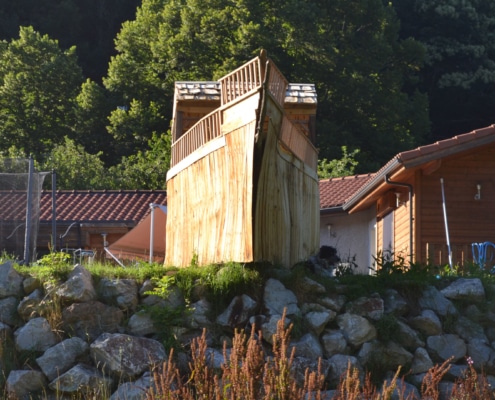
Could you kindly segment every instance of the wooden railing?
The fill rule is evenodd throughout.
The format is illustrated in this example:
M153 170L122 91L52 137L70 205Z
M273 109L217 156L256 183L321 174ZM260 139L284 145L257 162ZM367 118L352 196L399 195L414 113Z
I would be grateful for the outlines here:
M286 79L280 71L273 62L269 62L268 65L268 83L267 81L268 90L283 109L284 106L286 93L288 85L288 81Z
M221 110L215 110L200 120L194 125L183 135L176 141L172 145L171 152L172 156L171 165L172 167L203 145L221 134Z
M317 166L318 154L316 149L308 137L294 124L284 115L279 136L279 140L298 158L310 167L316 170Z
M221 85L221 104L224 105L250 92L250 91L259 89L263 82L263 78L261 70L261 65L260 58L258 57L223 77L219 80Z
M426 243L426 259L425 261L432 265L449 265L449 254L447 245L444 243ZM463 265L467 262L471 262L473 261L471 244L466 244L452 243L450 247L452 254L452 261L453 265Z

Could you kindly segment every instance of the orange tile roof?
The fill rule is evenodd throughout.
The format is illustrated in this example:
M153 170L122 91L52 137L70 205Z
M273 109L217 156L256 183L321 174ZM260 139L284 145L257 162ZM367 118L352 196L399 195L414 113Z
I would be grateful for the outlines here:
M62 191L56 191L56 205L57 213L56 220L60 222L64 221L93 222L131 222L136 224L146 216L150 211L150 203L166 205L166 191L162 190L122 190L114 191L110 190L94 191ZM40 221L51 221L52 217L52 195L51 191L42 191L41 198Z
M364 174L358 175L325 179L319 181L320 201L320 209L325 209L339 207L343 205L347 199L353 195L357 191L375 175L373 174Z

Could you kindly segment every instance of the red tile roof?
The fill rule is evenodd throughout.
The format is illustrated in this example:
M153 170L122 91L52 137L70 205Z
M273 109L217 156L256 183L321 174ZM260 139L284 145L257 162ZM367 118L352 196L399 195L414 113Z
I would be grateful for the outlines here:
M352 196L356 192L375 175L373 174L365 174L360 175L341 177L320 180L319 184L320 198L320 209L324 209L338 207L342 206L348 198Z
M131 222L136 224L146 216L150 211L150 203L166 205L166 191L162 190L149 191L145 190L124 190L114 191L110 190L94 191L62 191L56 191L56 197L57 221L98 222ZM43 191L41 195L41 200L40 221L51 221L52 217L52 195L51 191Z
M440 158L477 147L484 144L494 142L495 140L495 125L490 125L490 126L459 135L427 145L421 146L417 148L399 153L396 157L400 162L404 163L406 168L412 164L416 165L425 162Z

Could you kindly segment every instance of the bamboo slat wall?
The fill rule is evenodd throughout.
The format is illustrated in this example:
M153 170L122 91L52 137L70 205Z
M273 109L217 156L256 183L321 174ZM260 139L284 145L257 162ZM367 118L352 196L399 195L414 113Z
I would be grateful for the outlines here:
M167 188L169 194L168 201L166 253L165 265L188 266L193 258L197 254L199 265L232 261L247 262L253 259L252 238L252 184L253 180L252 173L254 138L256 124L254 119L252 122L238 128L226 135L226 145L220 149L210 153L179 173L172 179L168 181Z
M493 218L495 207L495 145L491 144L464 155L442 160L440 168L429 175L423 175L421 179L421 203L419 209L419 218L421 218L421 260L427 262L427 244L435 244L446 243L446 237L442 206L440 178L444 178L446 205L450 242L470 249L471 243L489 241L495 242L495 218ZM476 187L477 183L481 185L481 199L475 201ZM467 256L472 259L469 250Z
M285 155L279 148L277 134L282 123L282 114L279 109L274 103L268 102L267 107L267 114L270 118L261 168L256 199L256 206L254 244L256 261L268 261L286 266L291 266L305 258L310 254L316 253L319 247L319 195L318 180L315 172L301 162Z

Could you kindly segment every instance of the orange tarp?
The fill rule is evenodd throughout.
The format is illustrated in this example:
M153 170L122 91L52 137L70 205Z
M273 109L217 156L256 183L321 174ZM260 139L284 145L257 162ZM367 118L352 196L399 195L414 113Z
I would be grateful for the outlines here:
M153 262L162 263L165 257L165 236L166 220L167 216L166 211L166 207L157 205L152 212L131 230L115 242L110 245L108 249L114 256L120 260L138 260L149 261L151 250L153 254ZM150 243L151 229L151 225L153 225L153 244Z

